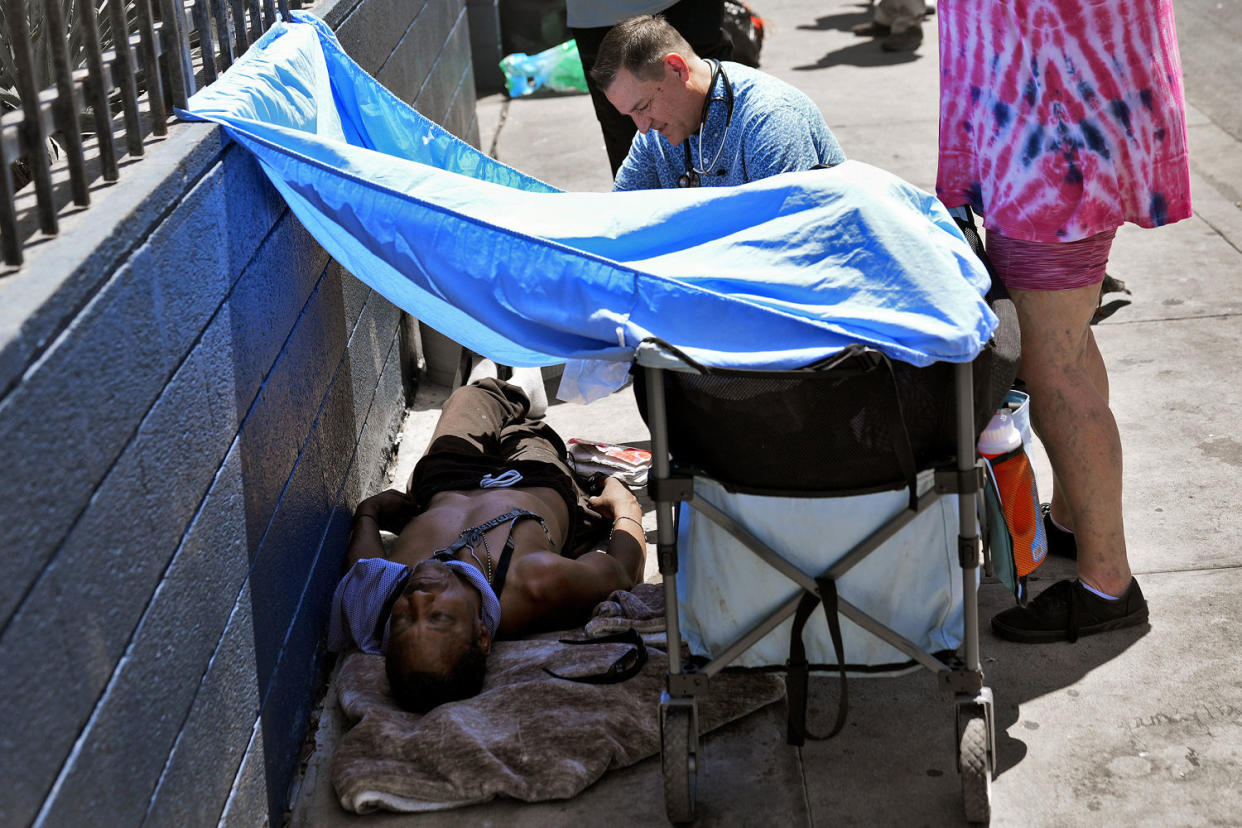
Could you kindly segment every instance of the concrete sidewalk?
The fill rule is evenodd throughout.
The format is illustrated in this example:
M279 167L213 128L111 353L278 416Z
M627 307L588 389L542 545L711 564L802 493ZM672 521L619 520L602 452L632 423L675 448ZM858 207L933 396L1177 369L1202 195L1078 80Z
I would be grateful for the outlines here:
M1242 642L1242 557L1238 552L1242 441L1235 421L1242 404L1235 363L1242 334L1242 141L1234 108L1242 98L1238 80L1191 75L1197 61L1187 59L1196 217L1152 232L1128 226L1119 231L1109 271L1131 287L1130 304L1095 328L1110 371L1113 405L1126 450L1125 502L1130 559L1151 605L1151 626L1068 644L1025 646L998 641L986 627L987 618L1012 602L1000 584L985 584L981 592L984 668L996 700L999 766L993 789L993 825L1221 825L1242 823ZM775 705L705 737L699 753L699 815L703 825L960 825L962 821L951 699L925 671L902 677L851 682L849 723L837 739L796 749L784 745L783 705ZM757 6L769 24L762 68L802 88L816 101L850 157L889 169L924 189L933 189L936 168L937 68L934 18L925 27L926 40L916 55L884 55L875 42L852 37L849 27L868 18L866 3L770 0ZM328 761L341 723L330 692L320 734L293 816L298 825L662 824L664 809L658 757L609 774L572 801L530 804L504 800L442 814L352 816L338 807L328 777ZM564 189L603 191L611 184L599 131L586 95L516 100L492 96L479 102L481 144L501 160ZM643 444L649 438L628 391L591 406L552 405L547 420L565 435ZM1213 25L1205 6L1189 0L1178 6L1183 55L1223 42L1236 56L1242 34ZM425 443L446 389L423 388L407 426L393 480L401 480ZM1072 565L1055 559L1040 570L1035 590L1072 573ZM1041 491L1051 492L1047 463L1038 457ZM832 679L816 688L830 702Z

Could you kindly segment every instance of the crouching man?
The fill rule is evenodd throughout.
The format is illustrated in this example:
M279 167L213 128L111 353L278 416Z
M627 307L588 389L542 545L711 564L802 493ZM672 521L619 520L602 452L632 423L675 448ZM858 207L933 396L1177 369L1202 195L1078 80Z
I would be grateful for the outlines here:
M487 656L494 640L583 624L593 607L615 590L632 588L643 576L645 549L641 507L626 486L610 477L597 497L587 495L570 469L565 442L545 423L528 419L529 397L518 387L489 377L456 390L445 404L428 449L416 466L406 492L388 490L362 501L356 509L344 575L334 595L329 626L328 648L337 652L352 644L365 652L385 654L387 675L396 701L406 709L424 713L439 704L476 695L482 686ZM399 535L386 556L379 531ZM606 550L589 551L610 527Z

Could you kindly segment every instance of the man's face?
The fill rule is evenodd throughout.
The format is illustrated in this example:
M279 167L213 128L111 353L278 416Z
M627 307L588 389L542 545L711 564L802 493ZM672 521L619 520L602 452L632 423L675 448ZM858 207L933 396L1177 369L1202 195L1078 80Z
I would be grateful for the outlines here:
M662 65L662 74L654 79L646 80L623 68L605 92L607 98L621 114L631 117L641 133L646 134L650 128L660 132L670 144L677 146L699 128L703 100L696 97L688 85L689 75L684 62L679 56L669 55Z
M486 653L490 648L490 639L481 620L479 592L455 573L453 569L435 560L426 560L415 566L400 595L391 609L388 645L388 653L399 658L405 669L444 674L480 635L480 645Z

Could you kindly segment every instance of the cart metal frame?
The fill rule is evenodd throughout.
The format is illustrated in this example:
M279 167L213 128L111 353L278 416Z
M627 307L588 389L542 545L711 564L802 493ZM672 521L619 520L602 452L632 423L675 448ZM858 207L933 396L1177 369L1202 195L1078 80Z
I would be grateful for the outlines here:
M670 657L667 685L660 702L661 754L667 816L671 822L686 822L694 818L698 753L697 695L707 690L710 680L747 649L794 614L804 593L800 592L776 608L705 665L682 664L677 656L681 641L677 597L677 555L675 510L683 502L722 528L804 591L820 595L816 578L838 579L907 524L926 506L946 494L959 495L958 551L962 574L964 610L961 655L948 664L843 599L838 598L839 613L936 674L942 689L953 694L956 715L955 742L966 817L969 822L986 823L990 818L991 781L996 767L994 705L991 689L986 687L980 661L977 574L987 552L981 542L977 526L977 500L982 490L981 467L975 453L972 364L955 364L956 454L954 467L921 470L919 475L935 474L934 484L919 498L916 509L905 509L820 573L806 573L755 537L744 526L694 493L694 476L675 475L670 459L663 371L695 372L699 370L657 344L645 343L637 349L636 364L646 373L647 419L651 433L653 461L649 491L656 505L658 566L662 576Z

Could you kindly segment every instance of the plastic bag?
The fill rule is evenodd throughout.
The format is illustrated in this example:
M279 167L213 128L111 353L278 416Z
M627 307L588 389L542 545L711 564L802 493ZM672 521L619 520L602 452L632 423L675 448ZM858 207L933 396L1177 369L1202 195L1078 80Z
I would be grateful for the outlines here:
M633 447L607 444L579 438L571 438L568 442L568 448L576 473L582 476L589 476L595 473L602 473L619 478L624 484L633 489L640 488L646 484L652 456L649 451Z
M556 395L562 401L572 403L587 404L603 398L623 387L629 379L630 363L601 360L572 360L567 360Z
M587 92L587 86L576 42L570 40L533 55L520 52L508 55L501 60L499 65L506 79L509 97L516 97L528 95L545 86L553 91L572 92Z

